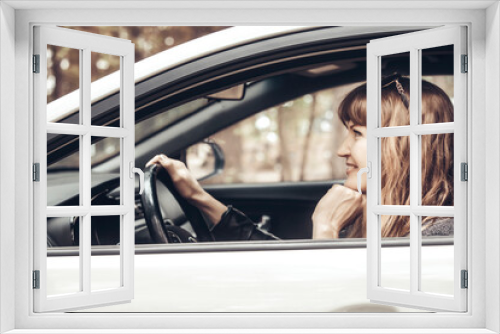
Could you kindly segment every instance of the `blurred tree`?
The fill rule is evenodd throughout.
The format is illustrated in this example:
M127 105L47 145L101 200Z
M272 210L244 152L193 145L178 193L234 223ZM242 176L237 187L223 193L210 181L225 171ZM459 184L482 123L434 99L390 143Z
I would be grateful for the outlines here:
M279 161L281 169L281 181L287 181L291 180L292 176L292 164L291 166L289 147L287 139L287 124L289 120L289 116L286 114L288 107L286 104L278 107L277 117L278 121L278 140L280 148L279 150L280 154L279 157Z
M313 133L313 129L314 121L316 117L316 94L311 95L307 95L313 100L309 109L309 116L308 127L306 137L303 144L302 151L302 158L301 163L299 180L304 181L305 179L306 167L308 159L308 153L310 149Z
M48 70L47 75L48 103L55 99L54 96L60 97L69 93L79 88L79 60L80 56L78 50L57 46L49 45L47 49L47 64Z
M173 47L199 37L228 28L229 27L195 26L165 26L161 27L147 26L131 26L127 27L117 26L89 26L85 27L64 27L76 30L132 40L135 45L135 58L136 62ZM47 51L48 83L47 101L48 103L79 88L79 52L75 50L53 46L49 46ZM92 52L91 59L92 82L109 74L119 70L119 57Z

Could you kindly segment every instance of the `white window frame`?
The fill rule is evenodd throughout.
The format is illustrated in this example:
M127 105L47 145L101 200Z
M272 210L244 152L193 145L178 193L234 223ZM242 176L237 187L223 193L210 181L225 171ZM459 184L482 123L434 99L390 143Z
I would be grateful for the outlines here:
M87 308L91 306L124 302L130 302L134 294L135 213L134 204L135 118L134 69L135 49L133 44L128 40L77 31L63 28L47 26L35 26L34 31L34 53L39 55L39 73L34 74L34 162L39 164L39 181L33 185L34 199L34 270L39 271L39 288L34 290L34 312L41 312ZM47 288L47 218L80 216L79 271L79 292L48 297ZM46 52L48 44L78 50L80 62L79 89L80 95L79 110L80 120L79 124L67 124L47 121L47 59ZM57 207L47 205L47 134L77 135L80 141L79 164L79 182L80 202L78 206ZM120 127L95 126L91 124L91 52L97 52L116 56L120 58ZM120 279L119 287L111 289L92 291L91 280L91 221L93 216L119 216L120 223L119 274ZM115 138L120 141L120 205L109 206L93 206L91 202L91 137Z
M370 2L369 9L365 2L297 3L273 2L273 8L263 8L269 4L245 2L226 4L223 11L217 2L198 3L196 9L174 2L162 5L145 2L134 6L151 6L151 10L120 9L124 2L107 2L65 3L7 1L0 4L0 40L2 47L0 58L2 72L0 91L1 110L0 117L0 233L0 288L1 298L0 308L1 332L16 329L14 333L37 333L36 329L58 328L69 334L73 328L89 328L86 332L99 333L142 327L135 332L145 333L146 328L171 328L162 332L169 333L178 332L177 328L198 328L213 332L249 332L243 328L268 328L268 331L254 329L257 332L286 332L285 327L325 333L341 333L343 328L357 328L364 333L409 333L411 328L420 328L419 332L446 333L457 332L460 327L463 333L494 333L500 331L499 246L500 242L499 221L500 179L498 168L500 160L498 127L500 103L499 97L500 81L500 21L497 1L481 2L468 1L456 3L444 2ZM31 115L32 107L26 96L32 95L30 77L31 32L33 24L55 24L64 25L235 25L240 24L271 25L393 25L438 26L444 24L466 24L469 28L470 79L468 127L470 156L469 175L470 179L468 220L475 229L469 228L469 312L462 314L447 313L425 314L215 314L36 314L32 313L31 266L30 254L32 213L25 207L32 207L30 197L32 186L30 179L32 150L30 146L32 129ZM39 10L44 6L70 6L63 10ZM15 201L10 200L12 189L16 189ZM15 205L15 212L5 210L10 205ZM485 174L490 174L486 183Z
M399 305L407 305L428 310L443 310L464 312L467 308L466 301L467 291L461 287L461 270L467 270L466 229L467 199L466 194L468 182L461 181L461 163L467 163L467 135L465 118L467 113L467 73L461 72L461 56L467 54L466 29L460 26L446 26L417 32L373 40L367 45L367 159L371 176L367 181L367 227L368 279L367 294L370 301ZM421 290L421 255L422 249L421 216L433 216L454 217L454 245L453 296L427 293ZM447 123L422 124L422 86L422 50L452 44L454 51L454 121ZM421 189L422 179L421 134L442 134L454 133L454 207L425 206L421 204ZM410 220L410 264L409 290L391 289L383 286L381 280L381 258L382 254L381 215L407 215ZM382 66L381 57L409 52L410 80L410 122L409 126L383 127L381 117ZM410 205L383 205L381 197L381 142L382 138L406 136L410 139Z

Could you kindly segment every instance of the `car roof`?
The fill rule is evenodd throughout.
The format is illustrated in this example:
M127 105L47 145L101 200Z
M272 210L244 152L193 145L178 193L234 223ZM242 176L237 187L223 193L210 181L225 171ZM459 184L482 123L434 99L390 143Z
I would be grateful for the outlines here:
M295 32L308 30L318 28L309 26L240 26L226 29L207 35L201 37L176 46L135 63L134 70L134 77L135 83L143 81L158 74L178 66L211 54L256 41L283 35ZM47 109L47 119L52 122L56 122L67 117L75 112L79 109L79 102L80 94L78 89L48 104ZM116 71L92 83L91 98L92 103L118 92L120 80L120 71Z

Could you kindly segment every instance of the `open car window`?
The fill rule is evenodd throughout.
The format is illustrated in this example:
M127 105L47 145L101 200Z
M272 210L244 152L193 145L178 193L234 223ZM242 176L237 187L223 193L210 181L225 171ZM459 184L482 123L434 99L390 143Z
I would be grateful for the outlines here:
M204 185L250 183L292 182L309 181L342 181L345 177L345 160L336 154L346 134L346 129L337 115L338 106L347 93L362 83L357 82L299 96L294 99L263 110L241 121L210 136L209 139L218 144L224 153L225 163L223 170L218 174L200 181ZM198 144L187 148L186 161L189 168L198 179L209 173L213 164L209 160L214 158Z

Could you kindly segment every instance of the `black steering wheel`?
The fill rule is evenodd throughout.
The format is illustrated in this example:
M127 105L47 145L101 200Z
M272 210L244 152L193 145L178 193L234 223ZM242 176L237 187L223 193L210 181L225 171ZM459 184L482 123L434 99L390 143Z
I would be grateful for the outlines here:
M213 241L214 239L204 219L198 209L187 202L177 191L167 171L160 165L154 164L147 168L145 172L145 183L142 198L145 219L150 233L155 243L178 243L204 241ZM186 230L180 227L189 221L196 236Z

